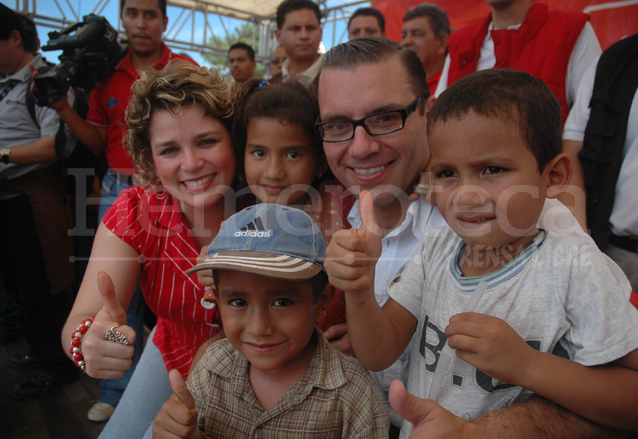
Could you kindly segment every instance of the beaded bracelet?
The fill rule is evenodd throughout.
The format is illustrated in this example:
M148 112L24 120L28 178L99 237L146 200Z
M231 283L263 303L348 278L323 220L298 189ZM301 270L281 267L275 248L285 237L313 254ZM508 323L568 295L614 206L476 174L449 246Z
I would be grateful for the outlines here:
M73 359L77 367L86 373L86 367L83 355L81 349L81 343L83 335L87 332L91 325L94 321L94 318L90 318L81 322L77 328L72 335L72 339L70 343L71 347L70 352L73 356Z

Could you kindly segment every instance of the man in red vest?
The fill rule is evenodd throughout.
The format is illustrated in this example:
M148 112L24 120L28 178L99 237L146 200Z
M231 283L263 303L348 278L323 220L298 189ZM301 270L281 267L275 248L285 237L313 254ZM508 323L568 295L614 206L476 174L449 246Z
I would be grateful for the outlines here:
M586 14L573 11L549 11L547 5L529 0L485 0L492 8L491 14L481 22L461 28L450 36L448 55L435 95L437 96L455 81L473 72L494 67L521 70L541 78L546 82L560 102L564 124L577 95L578 88L584 74L601 53L601 47ZM573 210L581 225L586 229L584 201L576 197L576 193L568 193L560 200L576 206ZM573 163L578 163L578 151L567 137L564 142L564 152L570 154ZM574 170L571 184L584 190L582 171L578 165Z
M445 63L450 33L450 24L446 11L434 4L428 3L422 3L407 10L403 18L402 38L401 45L415 52L421 61L424 69L431 94L434 94Z

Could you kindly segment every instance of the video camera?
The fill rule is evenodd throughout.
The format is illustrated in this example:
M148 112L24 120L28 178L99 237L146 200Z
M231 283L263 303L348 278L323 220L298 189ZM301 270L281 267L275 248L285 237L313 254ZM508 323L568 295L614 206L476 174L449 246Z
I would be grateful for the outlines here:
M60 63L48 71L35 77L33 93L36 99L36 103L41 106L49 104L65 97L69 86L76 86L89 90L95 87L99 81L111 73L119 61L123 58L127 51L127 47L122 47L117 40L118 33L108 22L105 18L92 14L83 17L83 21L72 25L59 32L55 31L49 32L49 40L46 46L41 47L43 51L62 50L63 52L59 57Z

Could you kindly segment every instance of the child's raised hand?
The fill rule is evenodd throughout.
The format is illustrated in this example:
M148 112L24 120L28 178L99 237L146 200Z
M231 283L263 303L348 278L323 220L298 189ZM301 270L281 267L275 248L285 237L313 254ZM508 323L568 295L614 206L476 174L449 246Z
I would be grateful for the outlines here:
M529 370L533 367L539 352L527 344L509 324L498 318L478 313L467 312L452 316L445 332L448 337L449 346L456 350L457 357L470 364L491 377L515 385L524 386L525 380Z
M326 261L325 266L331 284L335 287L349 293L363 292L373 288L374 282L375 265L381 253L381 233L375 217L373 200L370 192L364 191L359 196L362 225L360 229L342 230L334 234L326 251Z
M181 374L178 370L174 369L169 372L169 379L173 393L161 408L154 422L152 434L153 439L165 439L188 438L193 431L197 428L197 412L195 408L195 402L187 387Z

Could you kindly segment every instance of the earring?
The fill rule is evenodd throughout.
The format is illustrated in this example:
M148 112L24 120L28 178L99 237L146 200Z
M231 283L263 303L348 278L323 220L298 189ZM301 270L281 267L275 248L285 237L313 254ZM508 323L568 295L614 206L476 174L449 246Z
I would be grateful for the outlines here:
M156 198L162 200L160 199L165 199L168 194L168 193L164 188L160 181L157 181L153 188L153 192Z

